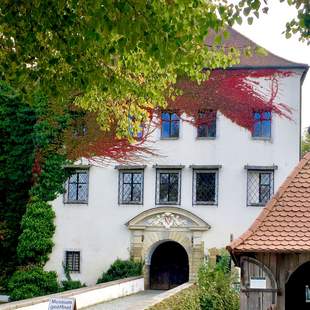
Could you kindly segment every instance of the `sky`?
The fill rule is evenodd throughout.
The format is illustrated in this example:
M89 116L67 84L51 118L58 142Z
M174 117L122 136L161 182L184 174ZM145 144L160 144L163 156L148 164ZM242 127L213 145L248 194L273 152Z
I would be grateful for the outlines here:
M268 14L263 14L251 25L249 25L245 22L241 25L234 26L235 29L255 42L271 52L286 59L296 62L310 65L310 47L305 43L298 42L298 34L287 40L282 33L285 28L286 22L291 20L296 14L296 9L287 5L286 2L282 3L278 0L272 0L268 2L269 10ZM302 130L310 126L310 69L304 81L302 91Z

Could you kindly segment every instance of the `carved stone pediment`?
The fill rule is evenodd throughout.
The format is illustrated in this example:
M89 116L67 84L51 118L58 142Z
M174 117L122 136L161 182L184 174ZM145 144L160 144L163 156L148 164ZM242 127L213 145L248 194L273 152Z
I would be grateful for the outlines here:
M180 215L169 212L163 212L165 213L158 214L154 216L152 216L148 219L145 220L146 225L155 226L164 226L165 228L178 227L184 227L189 226L189 221L185 218L180 216Z
M126 224L129 229L144 229L152 227L157 228L171 229L176 228L187 228L193 230L200 230L202 231L210 229L210 225L196 215L187 210L175 207L157 207L145 211L139 214L133 218Z

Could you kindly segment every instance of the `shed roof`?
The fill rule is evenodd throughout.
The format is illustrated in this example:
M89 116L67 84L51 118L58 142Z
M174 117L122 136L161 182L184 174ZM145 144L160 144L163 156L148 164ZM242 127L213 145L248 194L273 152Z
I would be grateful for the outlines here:
M240 58L240 63L236 65L232 66L232 68L289 68L294 68L307 69L308 65L287 60L272 53L267 50L267 55L263 56L255 53L250 57L245 56L242 52ZM227 30L230 34L229 38L223 40L219 47L223 47L228 49L234 47L242 50L248 47L255 50L259 46L251 40L234 29L228 26ZM205 42L207 46L214 46L214 39L217 34L213 31L206 37Z
M280 253L291 252L301 252L310 251L310 152L304 156L304 157L290 175L285 181L249 229L237 239L230 244L227 248L230 252L236 253L247 252L276 252Z

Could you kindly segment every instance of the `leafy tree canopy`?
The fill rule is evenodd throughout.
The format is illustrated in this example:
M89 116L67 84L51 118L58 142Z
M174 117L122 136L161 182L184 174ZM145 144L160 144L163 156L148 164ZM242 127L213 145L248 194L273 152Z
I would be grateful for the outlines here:
M101 129L108 131L115 127L117 137L127 137L139 131L141 122L147 119L149 110L165 106L167 97L173 97L176 93L173 87L178 77L185 76L195 81L200 82L209 76L201 72L202 68L224 68L238 61L239 52L234 49L207 48L202 41L210 30L222 30L225 25L243 21L241 16L246 16L249 23L263 11L268 11L264 0L238 0L236 4L230 4L225 0L172 0L143 1L137 0L95 0L39 1L17 1L3 0L0 10L0 67L2 78L29 97L39 87L49 99L63 106L73 102L84 109L95 113ZM288 33L299 32L302 37L307 38L307 1L286 0L299 8L299 20L288 25ZM218 35L215 39L215 45L219 44L221 39ZM223 32L224 37L229 34Z
M307 131L306 130L302 139L302 154L304 155L308 152L310 152L310 126Z

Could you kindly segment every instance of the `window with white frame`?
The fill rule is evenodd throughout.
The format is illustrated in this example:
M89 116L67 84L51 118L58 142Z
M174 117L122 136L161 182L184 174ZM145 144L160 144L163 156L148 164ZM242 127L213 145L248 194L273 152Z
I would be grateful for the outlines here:
M260 170L248 170L247 174L247 204L250 206L260 205L263 206L268 202L273 194L274 188L274 171Z
M156 204L180 204L181 176L181 170L176 170L178 169L173 170L157 169L156 182Z
M68 180L67 183L67 189L65 202L70 203L87 203L88 201L88 197L89 177L89 173L88 169L76 169L71 175Z
M143 202L143 171L136 170L134 171L129 170L127 171L120 171L119 174L119 203L122 204L142 204Z
M66 269L70 272L80 272L80 251L66 251L65 254L65 263Z
M218 170L210 170L204 169L206 170L193 170L193 205L217 205L218 180Z

